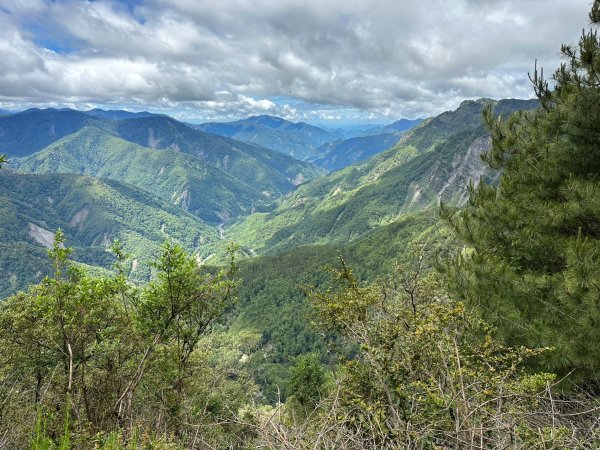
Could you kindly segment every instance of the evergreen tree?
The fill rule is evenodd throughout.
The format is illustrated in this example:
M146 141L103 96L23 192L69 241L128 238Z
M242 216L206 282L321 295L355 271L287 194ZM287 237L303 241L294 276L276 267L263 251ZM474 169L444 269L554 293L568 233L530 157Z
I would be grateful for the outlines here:
M549 369L566 373L573 370L579 378L596 379L600 363L600 41L593 28L582 35L577 47L563 45L562 52L566 60L554 74L552 83L547 82L537 68L531 78L542 107L534 113L519 113L506 121L494 117L490 108L484 115L492 136L492 150L483 157L492 167L502 169L503 174L497 187L482 182L477 187L471 186L469 203L463 211L455 212L442 206L442 211L467 246L448 265L453 293L480 310L486 319L496 324L510 342L536 347L552 346L555 350L539 362ZM595 0L589 17L594 28L600 23L600 0Z
M315 408L324 391L324 385L326 381L326 375L324 370L319 361L318 355L314 353L309 353L298 357L296 363L292 369L290 382L288 386L289 393L294 397L303 410L310 412L311 408Z

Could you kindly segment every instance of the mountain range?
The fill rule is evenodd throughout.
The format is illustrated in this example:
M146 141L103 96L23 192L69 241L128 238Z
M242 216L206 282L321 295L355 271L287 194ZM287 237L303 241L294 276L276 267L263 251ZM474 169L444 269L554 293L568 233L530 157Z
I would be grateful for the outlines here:
M42 252L57 228L63 228L76 252L74 258L81 263L108 269L113 258L105 251L107 242L118 237L136 262L132 277L142 279L150 275L148 263L161 241L168 237L203 258L219 262L226 240L236 241L247 256L270 255L308 245L331 245L349 249L372 236L394 236L388 232L414 214L422 214L443 201L459 205L465 201L468 181L483 176L492 179L498 175L485 169L479 157L490 145L481 117L482 110L491 100L465 101L458 109L418 123L401 121L359 137L335 140L319 146L322 157L313 161L334 172L325 175L325 170L310 162L297 160L279 151L198 130L164 115L113 111L29 110L0 118L0 152L8 155L10 165L0 173L3 213L0 228L6 238L0 262L3 268L16 267L0 288L1 293L11 292L49 271ZM258 130L307 130L305 123L294 128L282 121L264 116L247 120L261 124ZM538 107L535 101L503 100L493 102L496 112L505 113ZM423 232L416 226L401 226L417 236ZM28 252L33 256L15 266L18 256ZM403 247L413 238L402 232ZM268 131L262 139L267 140L274 135ZM333 132L324 132L333 139Z
M93 125L87 125L75 133L71 134L36 153L15 162L14 166L20 171L30 173L71 173L88 175L125 182L149 191L165 201L176 205L202 219L212 223L224 222L228 217L249 214L254 207L266 204L268 199L260 190L241 181L187 153L166 151L145 147L120 138Z
M424 120L422 119L401 119L383 127L378 127L367 130L358 136L364 136L382 134L390 133L405 132L413 128L419 124Z
M330 171L338 170L350 165L355 164L391 147L399 141L402 135L401 133L384 133L382 134L375 134L368 136L355 137L326 143L320 146L318 150L319 156L317 159L312 159L311 162Z
M71 110L29 110L23 113L0 118L0 149L12 162L11 167L30 173L73 173L90 175L127 182L150 191L168 202L176 204L209 222L219 223L241 214L247 214L288 192L301 182L325 172L311 164L299 161L275 151L235 141L195 130L167 116L156 115L117 120L98 119L85 113Z
M294 123L277 117L262 115L232 122L220 122L208 123L195 126L196 128L206 132L229 137L244 142L258 145L279 151L300 160L308 160L319 156L318 149L324 143L340 139L340 135L334 132L325 130L302 122Z
M489 149L489 136L482 122L482 111L491 101L497 114L538 108L537 101L483 99L463 102L457 109L417 123L396 122L386 127L356 130L357 135L329 132L332 139L313 150L309 161L300 161L280 151L197 130L163 115L132 115L126 112L84 113L68 110L33 110L0 118L0 152L9 154L9 162L0 172L0 266L5 276L0 278L0 298L52 274L52 266L45 252L59 227L65 232L74 263L98 274L110 271L116 259L107 248L117 238L129 256L126 272L132 283L144 282L153 274L152 260L156 258L165 239L179 244L203 263L217 266L225 262L227 244L232 241L238 244L239 288L237 304L227 317L227 331L232 336L258 332L261 341L250 356L253 373L265 401L277 401L281 393L275 387L287 385L295 359L306 352L328 354L324 339L312 329L306 285L324 289L331 285L331 276L323 267L337 267L341 256L361 281L371 280L398 269L395 264L410 264L412 254L420 248L427 248L426 267L433 265L433 257L459 245L437 213L440 200L458 206L466 201L468 183L483 177L493 182L499 174L486 168L479 155Z
M537 108L538 104L536 100L494 100L464 101L457 110L447 112L425 121L407 133L391 148L361 163L347 167L300 186L284 198L275 210L244 217L226 228L226 236L236 239L246 248L249 254L272 253L301 245L349 242L381 226L392 222L407 213L437 206L442 201L460 205L466 200L469 181L484 176L493 178L498 175L487 170L480 158L481 153L489 149L489 137L482 120L482 111L491 101L497 114L509 114L516 111Z
M352 129L326 130L301 122L295 123L273 116L262 115L232 122L218 122L194 125L197 129L249 143L253 143L276 150L301 160L311 162L328 170L336 170L365 159L390 147L400 138L401 134L420 123L421 119L411 120L402 119L385 127L372 127Z
M10 158L27 156L46 147L56 141L77 131L91 121L92 117L82 112L73 110L41 109L29 109L18 113L0 117L0 151Z

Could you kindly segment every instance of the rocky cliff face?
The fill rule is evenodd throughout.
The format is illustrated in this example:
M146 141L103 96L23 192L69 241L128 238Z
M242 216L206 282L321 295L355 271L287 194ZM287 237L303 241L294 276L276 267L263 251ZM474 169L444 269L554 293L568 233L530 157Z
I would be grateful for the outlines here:
M488 180L498 179L499 173L490 169L481 159L481 155L490 149L491 141L488 135L478 137L465 149L457 151L448 162L447 158L436 161L427 171L424 177L411 183L402 210L406 212L439 205L440 201L458 206L464 205L468 198L468 187L471 180L476 186L482 177Z

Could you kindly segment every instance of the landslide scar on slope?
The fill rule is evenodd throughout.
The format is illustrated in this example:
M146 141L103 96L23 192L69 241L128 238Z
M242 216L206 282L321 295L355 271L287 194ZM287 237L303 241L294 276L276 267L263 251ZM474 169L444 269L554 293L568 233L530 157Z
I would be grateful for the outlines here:
M83 227L83 223L84 223L89 213L89 207L86 206L80 210L75 213L69 222L69 225L73 227L78 227L79 231L81 231Z
M28 223L29 229L29 234L34 240L36 242L47 248L52 248L53 246L55 235L54 233L50 231L36 225L32 223Z

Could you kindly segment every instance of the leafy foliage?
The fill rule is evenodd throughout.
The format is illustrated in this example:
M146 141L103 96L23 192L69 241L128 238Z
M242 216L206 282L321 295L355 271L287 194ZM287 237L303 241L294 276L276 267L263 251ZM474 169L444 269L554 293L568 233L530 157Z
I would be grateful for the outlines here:
M288 389L293 401L297 402L299 406L307 411L315 408L325 391L326 375L324 370L319 361L318 355L314 354L307 354L299 356L291 371L291 375Z
M593 447L598 441L593 402L573 398L554 401L554 375L545 373L530 374L523 370L523 361L549 350L508 347L495 337L494 330L459 303L448 298L437 276L420 274L418 264L411 269L400 271L387 283L360 284L343 261L337 275L341 286L311 291L311 298L317 318L322 326L358 349L355 357L341 362L336 369L335 381L322 394L322 399L306 418L293 413L297 407L292 398L269 415L259 417L258 442L268 448L335 448L349 449L382 448L503 448ZM300 373L310 372L308 364L302 364ZM331 350L339 347L339 341L334 341Z
M503 447L502 442L519 447L525 446L526 435L521 436L519 426L527 428L526 413L537 406L535 401L528 401L528 395L542 392L553 376L542 374L529 376L517 369L521 361L538 353L534 350L506 348L492 337L491 330L464 309L462 305L448 300L435 277L424 277L401 271L390 287L374 285L361 287L348 268L343 264L338 276L345 288L334 291L314 291L312 301L323 327L335 330L347 339L360 345L359 358L346 363L339 393L340 408L347 411L343 424L363 435L363 440L379 447L393 447L397 445L459 447L475 440L483 447Z
M35 431L34 448L55 448L88 447L105 433L120 429L124 437L134 439L137 432L150 437L165 428L183 441L194 439L194 430L189 428L190 421L215 423L248 396L253 389L249 378L214 379L215 370L233 370L231 357L217 361L208 343L216 344L216 336L205 342L206 335L233 300L236 285L232 278L234 267L215 275L202 273L194 259L177 246L166 243L156 264L157 276L149 285L140 288L127 284L120 261L115 275L108 277L94 277L67 262L71 249L65 248L62 232L58 231L50 253L54 274L37 285L0 303L0 347L2 399L0 422L4 439L13 447L22 447ZM223 427L214 426L202 436L206 440L232 438ZM224 350L228 346L244 346L239 342L213 346ZM198 410L194 398L205 402L204 410ZM116 246L120 258L123 252Z

